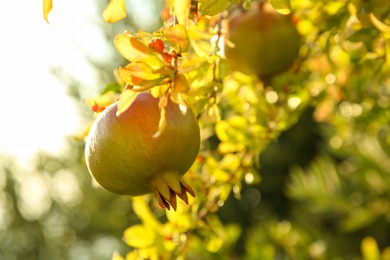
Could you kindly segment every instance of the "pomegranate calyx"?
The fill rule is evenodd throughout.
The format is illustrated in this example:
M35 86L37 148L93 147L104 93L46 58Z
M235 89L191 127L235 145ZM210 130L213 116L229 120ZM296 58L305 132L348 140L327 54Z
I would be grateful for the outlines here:
M195 197L195 193L190 186L174 173L168 172L161 175L155 176L150 183L152 189L158 201L159 206L166 209L170 210L171 206L176 212L177 206L177 200L176 196L180 198L188 206L188 199L187 192L193 197Z

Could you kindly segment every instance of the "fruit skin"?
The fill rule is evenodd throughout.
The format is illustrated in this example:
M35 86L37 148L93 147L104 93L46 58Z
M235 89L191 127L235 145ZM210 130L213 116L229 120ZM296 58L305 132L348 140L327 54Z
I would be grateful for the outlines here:
M150 182L160 182L159 178L167 174L178 179L189 169L196 158L200 147L200 132L198 123L193 113L188 106L184 115L178 105L169 100L166 106L166 126L159 136L152 137L158 131L160 118L159 99L155 98L148 91L138 94L131 106L117 117L117 102L105 109L94 122L87 137L85 154L88 169L92 175L101 186L114 193L135 196L155 192ZM170 194L166 200L171 200Z
M247 74L256 74L260 79L268 78L287 70L298 56L301 43L301 38L290 16L281 15L272 8L268 2L260 5L255 5L248 11L231 19L229 23L229 31L228 40L236 46L232 46L227 42L225 45L225 55L232 69L240 71Z

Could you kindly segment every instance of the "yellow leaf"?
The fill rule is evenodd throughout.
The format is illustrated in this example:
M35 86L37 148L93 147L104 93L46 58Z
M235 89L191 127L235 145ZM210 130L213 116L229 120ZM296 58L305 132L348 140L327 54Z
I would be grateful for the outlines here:
M126 88L122 93L117 106L118 106L117 112L116 115L119 116L129 108L135 99L138 93L129 88Z
M162 231L163 226L161 224L150 209L148 205L145 200L141 197L132 197L132 203L133 209L137 216L141 219L144 224L152 229L157 232L161 232L162 233L163 229Z
M128 254L127 252L126 259L127 260L137 260L142 259L141 255L140 250L134 250L130 251Z
M161 93L166 93L171 87L171 83L166 83L168 84L159 84L158 87L154 88L152 88L150 89L150 93L151 93L153 97L158 98L163 94Z
M188 106L183 97L183 94L178 92L174 89L171 94L171 101L179 105L180 110L183 115L185 115L187 111L187 106Z
M390 65L390 26L386 24L381 21L372 13L371 14L370 12L369 17L373 25L381 32L383 37L385 41L385 55L387 64Z
M165 212L170 224L172 224L175 228L175 232L178 232L183 233L196 226L196 221L194 217L190 212L191 212L191 207L185 204L183 201L179 200L177 206L177 210L175 211L167 211ZM190 196L187 198L191 201L195 200Z
M97 97L85 99L85 103L92 108L93 106L97 105L100 107L105 108L114 103L115 103L119 96L120 95L114 92L110 91L106 93Z
M189 12L191 0L174 0L175 13L178 23L186 27L187 27Z
M383 251L382 256L382 260L390 260L390 246L387 246Z
M159 127L158 131L152 136L155 138L159 137L161 135L165 128L167 123L166 122L166 110L164 106L162 109L161 107L160 114Z
M164 61L159 58L155 52L144 43L129 33L125 33L116 35L114 41L114 45L124 58L132 62L140 62L145 63L154 69L157 69L165 66Z
M135 248L145 248L153 244L155 237L155 233L150 229L144 226L145 225L140 225L135 225L130 227L125 230L124 235L124 241L129 245Z
M179 93L185 93L189 91L189 86L188 82L186 78L183 74L178 73L175 78L174 85L174 90Z
M143 91L152 87L159 85L164 79L168 79L170 75L170 71L162 69L155 71L151 67L144 63L131 63L124 68L119 68L119 74L122 80L128 84L133 85L141 88L133 89L138 91L141 90Z
M223 245L223 239L219 236L215 234L211 233L209 234L208 240L206 244L206 247L208 251L216 253Z
M361 245L361 249L363 257L364 260L379 260L380 258L380 254L379 250L378 245L375 239L371 237L366 237L362 240Z
M369 17L372 23L377 29L383 33L390 33L390 26L386 24L381 21L372 13L371 14L370 12Z
M52 9L52 0L43 0L43 14L44 18L48 24L48 15Z
M109 23L113 23L118 21L126 17L127 13L126 12L125 1L123 0L110 0L110 1L106 7L105 8L102 15L104 20Z
M190 46L190 41L188 36L187 31L183 25L179 24L177 24L165 30L165 36L166 36L169 43L175 50L176 51L180 53L187 52Z

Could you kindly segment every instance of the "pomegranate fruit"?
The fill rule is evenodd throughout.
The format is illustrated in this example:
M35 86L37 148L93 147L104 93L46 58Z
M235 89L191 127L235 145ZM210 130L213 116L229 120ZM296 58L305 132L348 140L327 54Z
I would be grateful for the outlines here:
M155 135L159 129L160 111L158 98L154 98L149 92L143 92L138 94L135 100L126 111L117 116L117 103L112 104L103 111L94 122L87 137L85 152L87 166L91 174L102 187L116 194L136 196L154 192L161 207L170 209L171 205L176 210L176 196L180 197L184 202L188 204L187 192L193 196L196 196L190 186L184 182L181 178L191 166L196 158L200 147L200 130L196 118L189 107L184 108L173 102L168 98L168 102L165 108L166 125L164 129L159 135Z
M299 53L301 38L290 16L282 15L276 12L268 2L257 5L253 4L252 8L245 12L232 18L229 22L229 31L225 45L225 55L232 69L249 74L254 74L262 79L271 77L288 69L297 57Z

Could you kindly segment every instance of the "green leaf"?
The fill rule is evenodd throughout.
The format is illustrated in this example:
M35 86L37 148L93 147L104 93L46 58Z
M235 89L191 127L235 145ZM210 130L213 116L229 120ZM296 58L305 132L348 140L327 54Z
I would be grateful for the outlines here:
M376 221L380 214L380 213L371 208L359 207L360 208L353 209L351 210L346 218L343 223L343 228L348 232L352 232L363 228L369 226Z
M102 95L106 93L113 92L117 93L121 93L123 86L122 86L119 84L115 82L110 82L112 83L108 83L101 92Z
M125 6L125 1L123 0L110 0L110 1L106 7L105 8L102 15L104 20L109 23L113 23L118 21L126 17L127 15L126 9Z
M221 80L227 75L231 72L230 67L228 64L227 60L222 58L220 58L216 60L216 67L215 76L217 80Z
M48 23L48 15L52 9L52 0L43 0L43 15L46 22Z
M155 239L155 234L151 229L147 228L143 225L135 225L126 229L124 233L124 240L128 245L133 247L136 248L144 248L149 246L152 245Z
M199 3L199 11L201 14L202 15L208 15L212 16L218 14L223 11L225 10L232 4L231 1L227 0L200 0Z
M291 4L289 0L270 0L270 3L275 10L280 13L286 15L291 13L292 11L292 9Z
M165 66L164 61L159 58L155 52L144 43L136 38L130 33L123 33L116 36L114 40L114 44L117 49L126 60L133 62L141 62L145 63L154 69L157 69Z
M389 68L390 66L390 34L385 40L385 48L386 58L386 62Z

